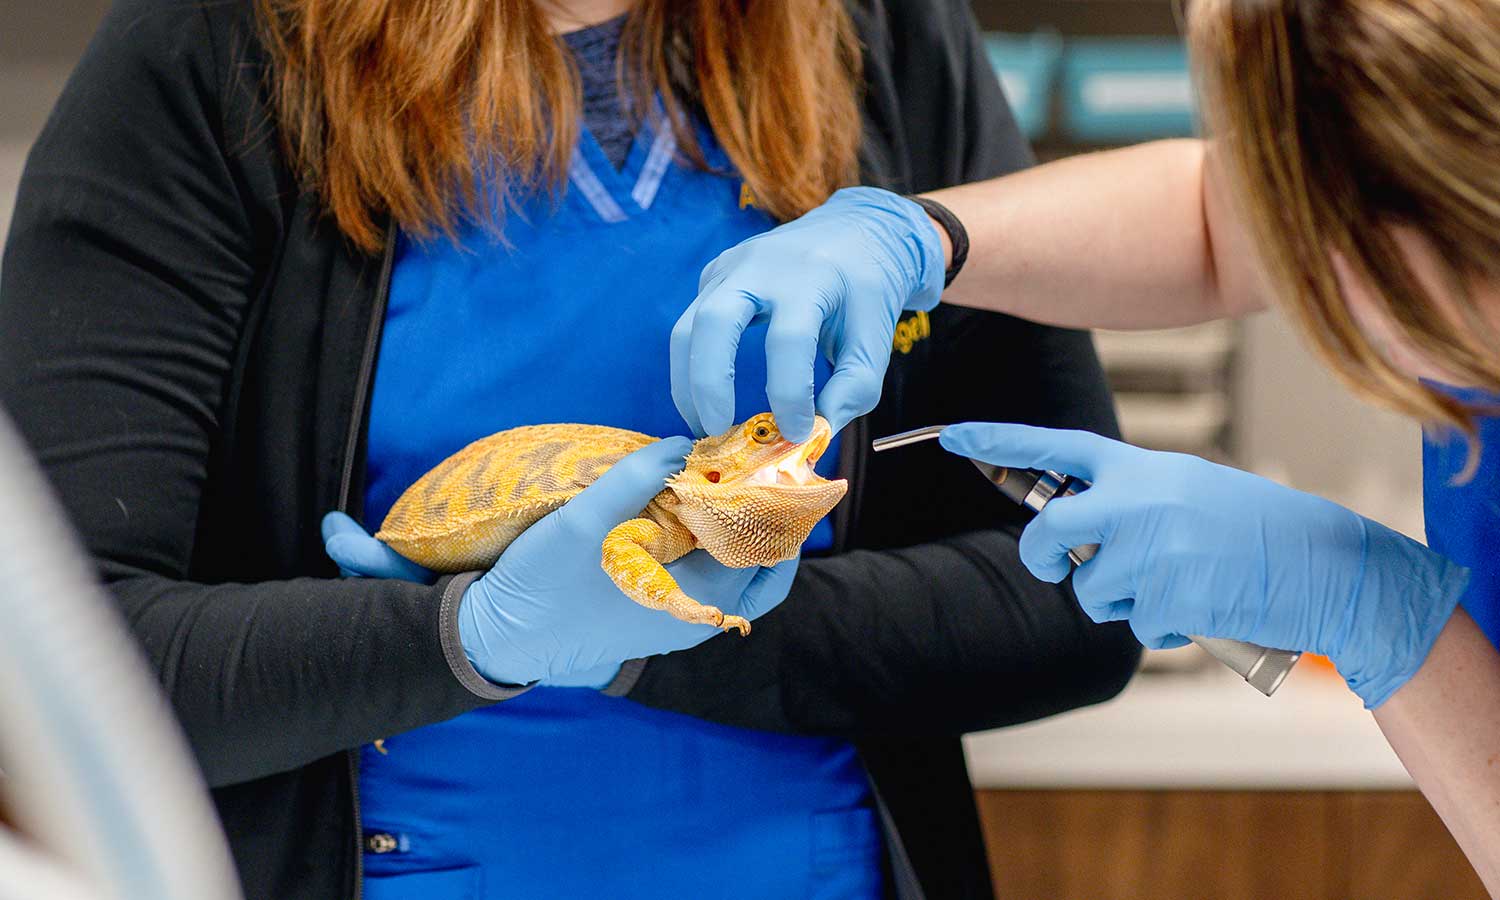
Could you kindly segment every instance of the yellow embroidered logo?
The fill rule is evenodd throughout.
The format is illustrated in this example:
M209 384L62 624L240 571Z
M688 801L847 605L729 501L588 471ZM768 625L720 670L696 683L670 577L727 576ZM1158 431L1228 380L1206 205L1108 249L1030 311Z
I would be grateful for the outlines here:
M740 191L738 204L740 209L756 206L756 199L751 189L748 184L742 182Z
M896 326L893 342L893 349L903 354L909 353L916 342L929 338L931 334L930 318L925 311L918 311L914 315L898 322Z

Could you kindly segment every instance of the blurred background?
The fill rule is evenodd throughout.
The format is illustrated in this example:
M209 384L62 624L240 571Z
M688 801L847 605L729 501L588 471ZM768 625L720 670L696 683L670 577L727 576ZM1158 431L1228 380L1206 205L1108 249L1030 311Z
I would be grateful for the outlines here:
M971 737L967 746L999 896L1028 898L1483 897L1479 883L1364 711L1325 662L1304 660L1274 698L1266 699L1192 648L1149 655L1142 674L1117 701L1035 724ZM1275 313L1240 322L1164 332L1097 335L1128 438L1142 445L1200 453L1326 496L1417 537L1421 537L1420 436L1416 426L1353 401L1323 370ZM992 62L1021 123L1043 159L1194 132L1193 104L1174 0L972 0ZM0 230L6 230L26 150L107 3L102 0L0 0Z

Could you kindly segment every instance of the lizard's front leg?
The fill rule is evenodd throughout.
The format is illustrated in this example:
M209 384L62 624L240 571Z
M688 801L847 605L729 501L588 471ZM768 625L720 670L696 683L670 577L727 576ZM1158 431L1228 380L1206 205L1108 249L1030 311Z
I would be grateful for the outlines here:
M682 621L712 625L726 630L738 629L743 636L751 630L749 621L739 616L725 615L719 608L701 604L684 593L653 552L673 554L666 546L675 543L668 531L652 519L638 518L621 523L607 534L602 544L602 567L616 585L630 598L649 608L663 610Z

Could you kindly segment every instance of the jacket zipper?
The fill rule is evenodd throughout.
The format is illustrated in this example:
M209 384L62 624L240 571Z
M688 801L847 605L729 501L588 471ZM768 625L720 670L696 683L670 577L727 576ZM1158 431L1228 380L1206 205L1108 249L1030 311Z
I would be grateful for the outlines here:
M393 266L396 230L388 224L375 300L356 381L353 407L346 439L338 500L338 510L348 511L355 458L365 416L365 412L388 296ZM363 862L364 842L359 791L359 752L358 748L346 751L350 779L355 857L355 880L352 900L361 900L363 893Z
M361 815L359 791L359 750L346 750L351 787L351 799L353 811L353 831L355 855L355 874L353 894L353 900L361 900L363 884L363 862L364 842Z
M344 512L348 508L352 484L354 460L364 421L364 414L388 297L394 258L395 228L388 226L384 247L375 303L367 333L355 386L353 410L346 438L337 507Z

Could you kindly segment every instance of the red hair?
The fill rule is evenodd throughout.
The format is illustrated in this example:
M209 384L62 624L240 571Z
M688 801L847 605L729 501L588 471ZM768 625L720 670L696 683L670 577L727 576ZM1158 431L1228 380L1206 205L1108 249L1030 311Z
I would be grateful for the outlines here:
M343 233L366 251L380 246L382 217L419 236L453 232L458 221L500 197L561 186L576 139L581 103L576 71L534 0L257 0L263 38L272 58L271 95L287 151L304 182L319 193ZM842 0L641 0L627 20L619 72L636 116L652 95L662 96L683 153L701 166L704 158L689 125L689 107L702 115L761 207L782 221L801 214L856 178L861 125L857 94L860 63L858 44Z

